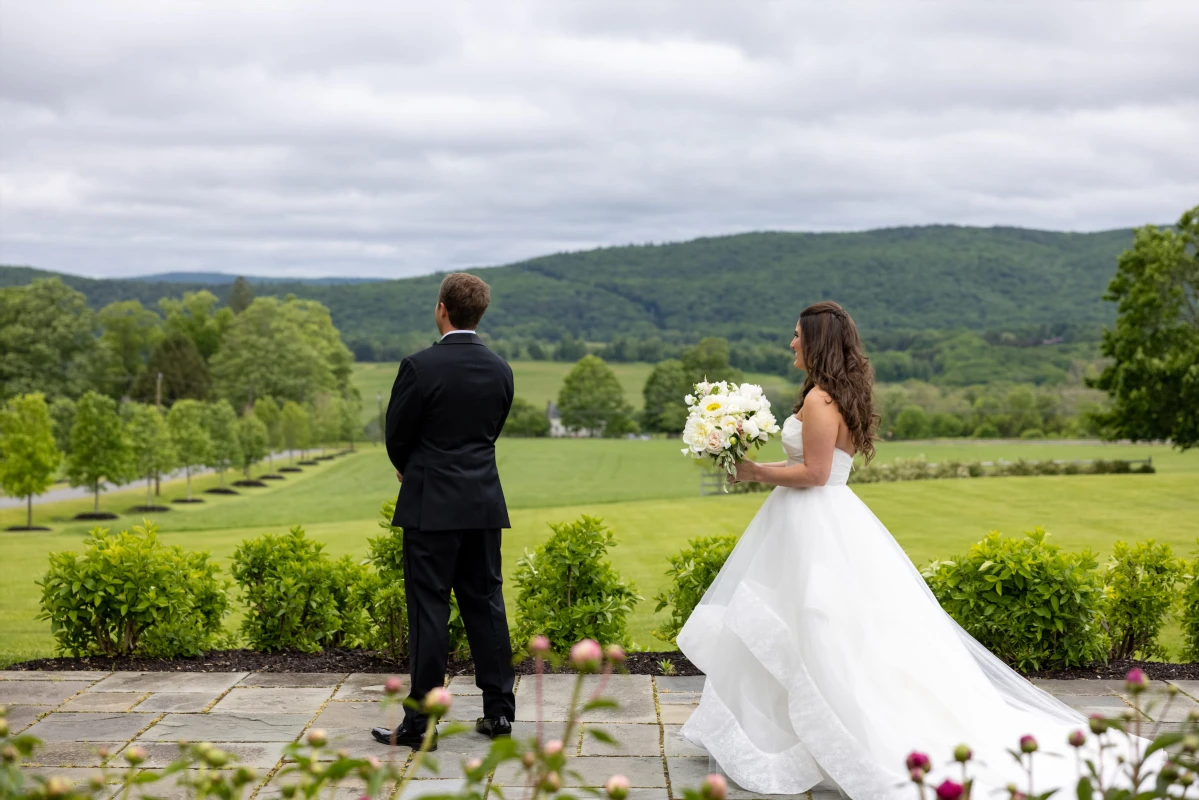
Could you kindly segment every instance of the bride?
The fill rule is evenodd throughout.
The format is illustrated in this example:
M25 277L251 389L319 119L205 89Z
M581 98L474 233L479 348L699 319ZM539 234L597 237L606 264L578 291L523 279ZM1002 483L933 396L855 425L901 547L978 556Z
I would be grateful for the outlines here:
M859 800L913 796L904 758L914 749L929 754L935 766L930 780L961 775L941 767L960 743L974 751L975 797L981 798L1014 782L1026 789L1027 776L1008 752L1027 734L1040 743L1036 765L1038 792L1076 783L1075 759L1066 742L1071 731L1086 727L1082 716L1015 673L970 636L944 612L903 550L861 500L846 486L856 454L873 457L872 371L853 321L836 302L820 302L802 311L791 345L797 366L807 373L800 400L781 432L787 461L760 465L747 460L738 467L736 479L776 485L679 635L678 647L707 676L700 705L682 729L682 736L705 749L727 775L744 789L767 794L798 794L820 785ZM1042 757L1046 750L1068 758Z

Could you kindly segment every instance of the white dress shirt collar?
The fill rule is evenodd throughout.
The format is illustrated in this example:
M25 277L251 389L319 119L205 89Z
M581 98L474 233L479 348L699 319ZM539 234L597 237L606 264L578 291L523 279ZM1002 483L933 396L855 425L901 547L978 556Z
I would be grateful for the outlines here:
M440 341L444 341L445 338L451 335L458 334L471 334L473 335L477 332L473 330L451 330L443 335Z

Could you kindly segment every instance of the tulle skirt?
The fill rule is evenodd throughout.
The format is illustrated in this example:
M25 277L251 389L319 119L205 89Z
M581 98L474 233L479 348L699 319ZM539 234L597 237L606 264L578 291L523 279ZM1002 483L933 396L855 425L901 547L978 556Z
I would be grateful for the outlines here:
M975 753L976 798L1014 782L1026 791L1027 777L1008 751L1017 748L1021 735L1034 735L1042 748L1034 767L1038 791L1058 787L1071 792L1076 781L1075 755L1066 740L1070 732L1087 726L1082 716L1015 673L969 636L940 607L911 561L871 511L845 485L804 489L778 488L768 497L677 639L680 649L707 677L700 705L681 731L684 737L707 750L723 772L743 788L765 794L795 794L823 785L857 800L914 796L904 762L913 749L929 754L936 769L930 777L961 779L951 753L958 744L968 744Z

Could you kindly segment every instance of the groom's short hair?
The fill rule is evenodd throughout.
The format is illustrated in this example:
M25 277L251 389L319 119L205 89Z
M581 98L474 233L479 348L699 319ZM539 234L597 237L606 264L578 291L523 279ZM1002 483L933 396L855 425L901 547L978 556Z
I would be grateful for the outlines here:
M457 330L476 330L490 302L490 286L478 277L465 273L451 273L445 277L441 285L438 301L445 306L450 322Z

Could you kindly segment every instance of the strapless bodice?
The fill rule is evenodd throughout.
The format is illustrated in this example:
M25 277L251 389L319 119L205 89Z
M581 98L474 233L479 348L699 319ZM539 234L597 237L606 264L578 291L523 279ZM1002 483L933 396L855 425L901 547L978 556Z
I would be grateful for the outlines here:
M786 455L788 465L804 463L804 451L802 435L802 422L793 416L788 416L783 425L781 439L782 445ZM833 461L829 478L825 485L830 486L837 486L846 485L853 466L853 457L842 449L834 448Z

